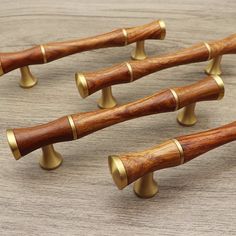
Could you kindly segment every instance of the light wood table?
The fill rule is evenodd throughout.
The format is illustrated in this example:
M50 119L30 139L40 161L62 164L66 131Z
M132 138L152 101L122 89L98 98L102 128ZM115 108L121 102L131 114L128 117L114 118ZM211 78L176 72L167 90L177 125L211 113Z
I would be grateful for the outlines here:
M56 149L64 155L63 165L58 169L50 172L42 170L37 163L42 151L36 151L18 161L14 160L8 147L5 134L5 128L23 127L47 122L63 115L96 109L96 101L100 94L95 94L84 100L80 98L74 83L74 71L91 71L127 60L134 45L123 48L114 48L97 50L74 55L45 65L31 66L32 71L39 79L38 85L31 89L21 89L18 85L19 69L1 77L0 84L0 235L124 235L225 235L236 235L236 144L232 143L212 151L185 165L156 172L155 176L159 184L160 193L153 198L145 200L137 198L133 193L131 185L121 192L116 188L108 171L107 155L144 149L170 138L223 125L236 119L236 56L230 55L223 57L223 77L226 87L226 95L222 101L201 103L197 108L198 122L194 127L185 128L176 123L176 113L164 114L137 119L110 127L79 140L55 145ZM133 26L147 23L159 18L165 20L167 27L167 36L165 41L147 41L147 54L152 55L162 54L203 41L222 38L235 32L236 18L236 0L220 1L195 1L191 0L173 1L135 0L119 1L79 1L75 0L67 1L28 0L14 1L0 0L0 51L20 50L35 44L91 36L112 30L116 28ZM154 74L130 84L114 86L114 93L121 104L141 98L164 88L191 83L204 77L203 69L207 63L199 63L166 70Z

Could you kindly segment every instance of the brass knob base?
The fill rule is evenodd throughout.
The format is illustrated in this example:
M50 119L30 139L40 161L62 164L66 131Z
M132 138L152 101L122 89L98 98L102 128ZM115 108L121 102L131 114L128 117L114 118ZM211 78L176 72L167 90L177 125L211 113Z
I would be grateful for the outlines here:
M98 107L102 109L111 108L115 107L117 104L117 102L112 93L111 87L107 87L107 88L102 89L102 93L101 97L98 102Z
M195 104L191 104L183 108L183 110L178 114L177 119L178 123L184 126L193 126L195 123L196 125L197 119L194 111L195 109L196 104L194 103Z
M49 145L41 148L43 149L42 150L43 154L39 162L40 165L43 169L48 170L52 170L57 168L62 164L63 160L62 156L57 152L55 150L53 146L54 145Z
M29 67L27 66L20 68L21 75L21 79L19 83L22 88L30 88L37 84L37 80L32 74L30 71Z
M131 58L134 60L143 60L147 58L147 55L146 54L144 45L145 41L139 41L136 43L136 47L135 49L131 54Z
M205 70L205 73L209 75L220 75L222 74L221 65L222 56L219 56L213 59L212 60L208 65Z
M156 195L158 191L158 186L156 182L153 178L153 173L151 172L139 179L134 183L134 191L137 196L141 198L150 198Z

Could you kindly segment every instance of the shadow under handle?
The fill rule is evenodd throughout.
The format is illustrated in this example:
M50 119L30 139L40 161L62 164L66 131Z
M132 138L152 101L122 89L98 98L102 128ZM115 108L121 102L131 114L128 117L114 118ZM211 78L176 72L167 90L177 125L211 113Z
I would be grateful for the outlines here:
M140 26L124 29L118 29L111 32L83 39L74 40L62 42L49 43L41 45L36 46L29 49L17 52L7 53L0 53L0 66L3 74L7 73L15 69L30 65L47 63L58 59L67 56L77 53L81 52L100 48L124 46L130 44L134 42L140 41L148 39L164 39L166 30L164 21L154 21L148 24Z
M15 157L17 159L35 150L44 146L59 142L69 141L80 138L89 134L110 126L119 123L132 119L144 116L161 113L173 111L191 103L206 100L213 100L217 99L224 89L223 85L219 86L220 83L216 81L213 77L209 76L202 80L191 85L172 89L168 89L150 96L122 106L110 109L80 113L58 119L49 123L27 128L20 128L7 131L7 135L10 146Z
M165 142L159 145L143 151L139 152L130 153L119 156L109 156L109 165L114 181L119 189L122 189L133 182L151 172L162 169L177 166L185 163L213 149L230 142L236 140L236 122L214 129L202 132L184 136L179 137Z

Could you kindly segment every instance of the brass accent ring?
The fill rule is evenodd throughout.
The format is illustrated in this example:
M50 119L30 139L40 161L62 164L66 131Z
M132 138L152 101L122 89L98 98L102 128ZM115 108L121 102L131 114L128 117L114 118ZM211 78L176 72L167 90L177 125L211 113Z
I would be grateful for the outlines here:
M89 94L87 83L87 82L84 75L81 73L76 73L75 75L75 79L78 90L82 98L84 98L88 96Z
M128 185L128 180L126 171L124 166L122 162L119 158L118 156L109 156L108 159L109 166L110 172L115 183L119 189L122 189Z
M133 80L133 71L131 66L130 63L126 62L125 63L128 68L130 76L130 82L134 81Z
M73 139L75 140L79 137L77 135L77 131L75 125L75 124L71 115L67 116L67 117L72 130L73 135Z
M124 43L125 46L128 45L128 34L126 29L122 29L123 34L125 39L125 45Z
M172 139L172 140L176 145L179 151L180 155L180 164L184 164L185 160L184 159L184 153L183 149L181 145L177 139Z
M43 62L46 63L47 63L47 58L45 49L43 45L40 45L40 49L42 53L43 57Z
M160 38L161 40L165 39L166 35L166 25L164 21L163 20L159 20L158 22L161 29L161 33Z
M220 100L224 97L225 92L224 83L220 76L216 75L211 75L212 77L216 82L220 89L220 91L219 95L217 99Z
M174 97L174 98L176 102L176 106L175 111L179 109L179 98L177 94L174 89L170 89L171 92Z
M0 61L0 75L1 77L4 73L2 66L1 59Z
M204 44L206 47L208 51L209 55L207 60L210 60L212 57L212 50L209 44L205 42L204 43Z
M12 129L8 129L7 132L7 137L8 143L11 149L13 155L16 160L20 159L21 158L21 154L18 147L14 133Z

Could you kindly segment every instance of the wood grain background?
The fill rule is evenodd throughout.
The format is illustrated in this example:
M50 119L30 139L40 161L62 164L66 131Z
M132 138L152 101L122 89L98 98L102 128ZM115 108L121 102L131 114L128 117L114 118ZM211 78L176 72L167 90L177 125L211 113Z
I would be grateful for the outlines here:
M226 87L226 96L222 101L201 103L197 108L198 122L194 127L184 128L177 124L175 113L156 115L126 122L103 130L76 141L55 145L56 149L64 155L64 162L60 169L48 172L39 168L38 159L41 154L40 150L33 153L18 161L14 160L7 145L5 129L11 127L23 127L46 122L63 115L96 109L97 93L83 101L78 94L74 80L74 71L89 71L109 66L127 59L134 45L125 48L103 49L74 55L45 65L33 66L31 71L39 78L39 84L31 89L22 89L18 86L19 70L0 77L0 235L142 235L236 235L236 148L235 143L228 144L180 167L159 171L155 176L159 184L160 192L158 196L147 200L139 199L133 193L131 185L121 192L115 187L108 170L107 155L144 149L173 137L222 125L235 120L236 82L236 56L228 55L223 58L223 77ZM232 0L222 1L167 0L87 1L78 1L18 0L14 1L0 0L0 51L10 51L26 48L36 44L90 36L109 31L116 28L133 26L146 23L160 18L165 20L167 27L167 36L165 41L147 41L147 51L149 55L163 54L201 41L222 38L235 32L236 16L236 2ZM206 63L200 63L165 70L146 77L133 83L114 87L114 93L121 104L138 99L164 88L191 83L204 77L203 69Z

